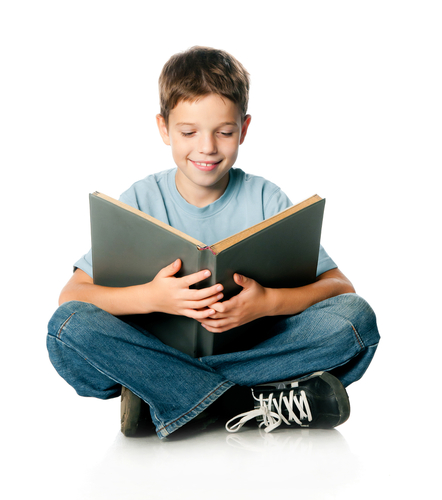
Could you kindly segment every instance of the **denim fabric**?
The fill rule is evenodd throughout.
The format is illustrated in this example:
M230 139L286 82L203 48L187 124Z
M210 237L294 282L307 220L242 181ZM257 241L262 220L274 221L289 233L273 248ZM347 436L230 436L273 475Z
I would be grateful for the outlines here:
M268 339L249 350L194 359L164 344L148 332L129 324L90 304L79 302L67 302L59 308L49 322L47 344L51 361L58 372L80 395L106 399L119 396L122 384L144 400L150 407L152 419L159 437L164 438L199 414L234 384L251 387L260 383L292 379L320 370L333 372L346 387L361 377L373 358L379 339L375 316L369 305L356 294L345 294L320 302L298 315L281 319L273 325Z

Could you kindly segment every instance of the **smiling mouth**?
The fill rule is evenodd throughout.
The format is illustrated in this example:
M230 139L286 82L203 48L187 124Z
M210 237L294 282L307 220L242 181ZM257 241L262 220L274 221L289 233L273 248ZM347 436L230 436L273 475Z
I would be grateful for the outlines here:
M208 167L215 165L221 162L221 160L217 162L199 162L192 160L191 159L192 163L193 163L199 166Z
M220 160L216 162L199 162L192 160L190 160L194 165L197 168L201 170L204 170L209 171L214 169L222 160Z

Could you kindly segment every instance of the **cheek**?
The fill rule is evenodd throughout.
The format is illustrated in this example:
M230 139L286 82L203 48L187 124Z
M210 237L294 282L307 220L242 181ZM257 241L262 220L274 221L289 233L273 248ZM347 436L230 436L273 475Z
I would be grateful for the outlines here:
M185 146L187 145L182 144L178 141L171 141L172 155L174 159L175 160L180 160L184 159L188 156L190 151L188 147Z
M226 150L226 156L227 156L233 160L237 160L236 159L238 155L238 147L235 145Z
M233 157L237 156L239 147L239 141L238 137L230 137L229 139L225 139L218 142L218 149L222 151L224 155Z

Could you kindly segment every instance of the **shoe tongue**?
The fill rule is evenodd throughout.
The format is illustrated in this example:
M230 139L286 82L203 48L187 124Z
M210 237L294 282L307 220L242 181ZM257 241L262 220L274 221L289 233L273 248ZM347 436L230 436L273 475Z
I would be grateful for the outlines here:
M290 388L298 387L299 385L297 381L294 381L289 383L287 382L278 382L274 384L274 388L277 390L282 390Z
M275 387L277 391L278 390L282 390L286 388L286 384L283 382L279 382L281 383L276 383Z

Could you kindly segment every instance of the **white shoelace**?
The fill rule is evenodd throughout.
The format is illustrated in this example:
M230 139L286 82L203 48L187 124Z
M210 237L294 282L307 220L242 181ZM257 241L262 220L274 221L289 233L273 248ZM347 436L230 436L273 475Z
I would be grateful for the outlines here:
M312 418L311 412L305 392L301 390L298 397L294 395L294 391L290 390L289 397L283 395L282 391L280 392L279 399L273 397L273 392L265 399L262 393L256 400L260 402L260 407L255 409L238 415L227 422L225 427L228 432L236 432L248 421L259 416L263 416L263 422L261 422L260 427L265 426L265 432L270 432L279 426L283 422L290 426L292 421L296 422L298 425L303 426L302 421L307 419L310 422ZM288 419L282 413L283 403L288 412ZM294 411L294 404L299 412L299 418ZM238 419L240 420L234 424L233 422ZM272 409L272 402L273 404L273 412Z

